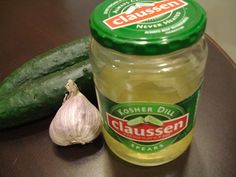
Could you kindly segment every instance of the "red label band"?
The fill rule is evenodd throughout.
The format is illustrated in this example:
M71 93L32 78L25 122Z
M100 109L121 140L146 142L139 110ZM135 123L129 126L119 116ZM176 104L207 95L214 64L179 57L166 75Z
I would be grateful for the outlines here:
M161 141L172 137L178 134L184 130L187 127L188 123L189 114L186 114L180 117L174 119L163 121L163 125L162 126L158 126L147 123L142 124L135 126L128 126L127 124L127 120L122 120L108 113L107 114L107 121L110 128L118 134L126 138L134 141L145 142L152 142Z
M147 3L147 5L144 4L146 3L142 3L142 6L136 5L129 7L129 8L126 12L118 14L103 21L109 28L114 29L123 27L138 23L144 21L154 18L155 18L178 9L183 7L187 5L187 3L181 0L164 0L159 2L151 3Z

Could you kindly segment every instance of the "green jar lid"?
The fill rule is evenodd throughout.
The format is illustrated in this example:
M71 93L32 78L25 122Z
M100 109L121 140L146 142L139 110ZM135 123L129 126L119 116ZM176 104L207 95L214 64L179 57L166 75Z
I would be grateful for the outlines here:
M92 35L96 41L105 47L113 49L127 54L146 55L156 55L169 53L190 46L198 41L203 34L206 26L206 14L203 8L193 0L106 0L96 7L90 17L90 28Z

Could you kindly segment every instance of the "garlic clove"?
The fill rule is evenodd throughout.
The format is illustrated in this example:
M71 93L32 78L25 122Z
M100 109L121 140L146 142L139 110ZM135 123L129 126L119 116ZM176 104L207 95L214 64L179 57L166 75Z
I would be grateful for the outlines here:
M90 142L94 140L100 134L102 125L102 121L100 112L97 109L81 92L79 92L77 86L76 89L72 89L73 91L73 95L70 86L68 90L69 91L69 95L63 104L57 112L49 127L49 134L52 141L56 144L62 146L67 146L73 144L85 144ZM71 79L66 86L71 85ZM73 84L75 84L73 81L72 86Z

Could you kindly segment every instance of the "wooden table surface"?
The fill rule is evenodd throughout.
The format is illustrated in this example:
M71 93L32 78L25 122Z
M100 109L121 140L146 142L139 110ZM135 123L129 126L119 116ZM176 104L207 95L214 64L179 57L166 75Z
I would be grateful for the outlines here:
M174 161L165 165L154 167L141 167L129 164L119 159L110 152L101 135L94 143L83 146L79 145L64 148L54 145L50 140L48 133L48 128L51 118L46 118L28 125L2 132L0 132L0 177L236 177L236 171L236 71L232 64L228 59L227 55L219 48L215 42L208 38L209 48L209 55L205 75L205 82L202 90L197 118L196 130L193 141L190 147L184 154ZM101 0L85 1L87 0L49 0L45 1L29 0L0 0L0 81L12 71L29 59L41 53L82 36L89 34L88 21L88 17L92 10Z

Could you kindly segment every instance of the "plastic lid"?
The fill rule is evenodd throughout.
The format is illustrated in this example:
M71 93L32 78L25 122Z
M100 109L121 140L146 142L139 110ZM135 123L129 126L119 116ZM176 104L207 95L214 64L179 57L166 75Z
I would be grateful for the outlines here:
M189 46L197 42L204 32L206 24L206 14L203 8L193 0L114 0L106 0L95 8L90 17L90 28L92 35L95 39L98 42L105 47L113 49L127 54L148 55L166 54Z

